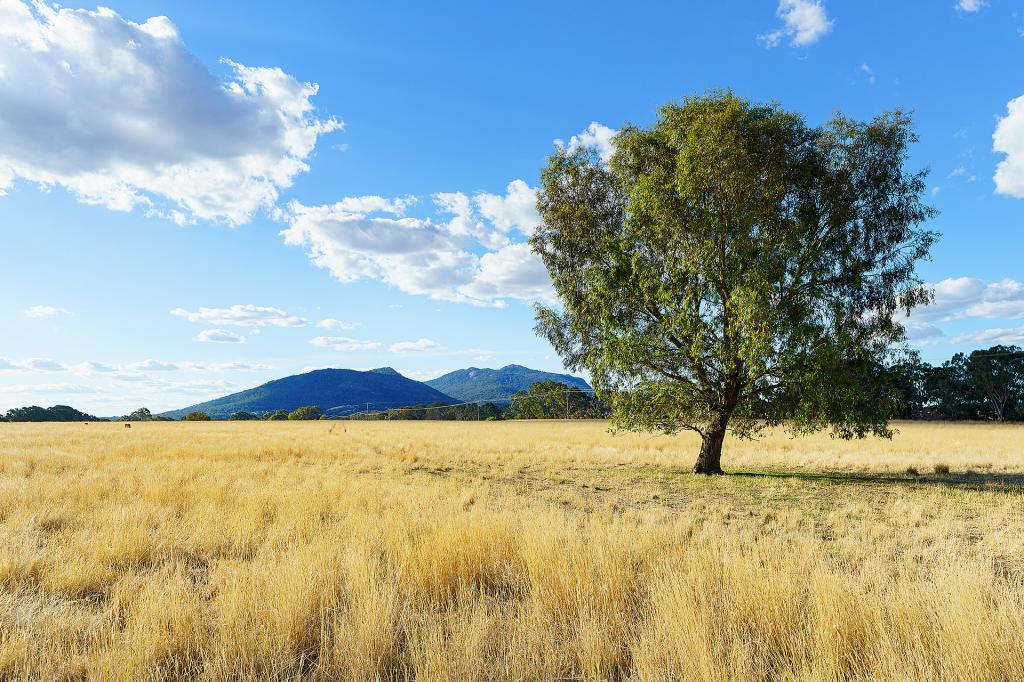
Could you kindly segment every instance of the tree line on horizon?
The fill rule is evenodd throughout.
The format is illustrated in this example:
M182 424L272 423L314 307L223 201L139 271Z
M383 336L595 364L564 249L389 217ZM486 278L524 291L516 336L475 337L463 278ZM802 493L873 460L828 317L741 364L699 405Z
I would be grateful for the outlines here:
M899 398L897 416L902 419L1014 422L1024 421L1024 348L1012 345L998 345L966 353L958 353L937 366L923 361L915 350L889 366L879 364L875 369L882 381L892 387ZM439 402L350 415L328 416L317 406L304 406L291 411L283 409L259 414L243 411L232 413L227 421L292 421L330 419L476 421L511 419L589 419L610 417L610 405L590 392L559 382L549 380L532 384L528 390L514 393L507 402L482 401L457 404ZM7 422L52 422L107 421L65 405L47 407L31 406L9 409L0 419ZM175 421L143 407L121 417L116 421ZM214 421L206 412L196 411L185 415L181 421ZM766 414L776 408L766 401L758 411Z

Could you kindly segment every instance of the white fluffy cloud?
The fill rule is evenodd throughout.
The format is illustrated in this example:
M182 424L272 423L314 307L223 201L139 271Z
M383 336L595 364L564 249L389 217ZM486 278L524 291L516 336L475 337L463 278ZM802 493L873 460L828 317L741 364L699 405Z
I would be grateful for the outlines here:
M245 337L224 329L210 329L201 331L194 339L201 342L224 343L245 343Z
M427 338L421 338L415 341L405 341L395 343L389 346L389 351L393 353L411 353L440 350L443 347L437 342Z
M501 232L505 234L515 231L529 236L542 221L536 207L536 191L525 182L517 179L509 183L505 195L484 193L477 194L474 198L475 205L482 216L489 221Z
M802 47L812 45L831 31L834 22L828 18L827 11L820 0L780 0L777 9L777 16L783 21L783 25L770 33L758 36L762 43L769 48L778 46L783 40L788 39L791 47Z
M585 130L571 137L567 146L569 151L573 151L579 148L594 148L603 162L608 163L614 153L614 146L613 137L618 131L597 122L591 122ZM555 140L556 146L562 146L562 140Z
M186 47L173 23L166 17L153 17L138 25L105 8L90 11L17 0L0 0L0 195L20 179L45 187L64 186L83 202L125 211L141 206L182 223L204 218L235 224L247 222L255 211L272 206L297 174L308 170L307 160L320 136L342 126L337 120L316 118L311 100L318 86L301 82L277 68L254 68L224 60L230 75L225 82L210 72Z
M504 195L481 193L471 196L458 192L433 195L434 216L422 218L405 215L414 202L408 197L391 200L374 197L350 197L330 205L308 206L293 201L283 214L290 226L281 232L286 244L305 247L312 261L343 283L365 278L379 280L410 294L427 295L434 299L478 305L503 306L506 299L534 300L551 297L550 281L544 267L523 241L540 221L534 207L535 190L520 180L510 182Z
M191 322L201 322L221 326L235 326L255 328L270 326L279 327L305 327L309 322L304 318L291 315L279 308L248 304L244 305L234 305L228 308L210 308L200 307L198 311L194 312L181 308L177 308L171 311L171 315L184 317Z
M321 347L331 348L337 351L354 351L371 350L380 348L382 344L380 342L359 340L345 337L334 337L320 336L310 340L310 344Z
M944 335L937 324L967 318L1008 319L1024 319L1024 283L1008 278L988 283L973 277L946 278L930 286L936 296L932 305L915 308L909 318L904 322L909 339L916 342L927 342ZM982 337L971 336L984 332L970 332L950 339L954 343L963 343L968 341L983 342ZM1003 329L996 329L993 333L1009 333Z
M58 315L70 315L71 313L68 309L64 308L44 305L36 305L28 308L23 311L25 316L32 317L46 317Z
M957 10L967 12L978 12L987 4L986 0L958 0L956 7Z
M1024 198L1024 94L1008 102L1006 116L999 119L993 137L993 151L1006 155L997 165L994 178L997 193L1018 198Z

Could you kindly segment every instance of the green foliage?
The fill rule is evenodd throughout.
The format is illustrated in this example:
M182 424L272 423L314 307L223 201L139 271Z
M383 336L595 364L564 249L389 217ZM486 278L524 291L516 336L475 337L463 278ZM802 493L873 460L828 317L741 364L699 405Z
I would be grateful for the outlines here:
M142 407L129 414L121 417L119 421L153 421L153 416L150 410L146 407Z
M900 394L900 417L910 419L938 419L1011 421L1024 420L1024 351L1020 347L998 345L987 349L975 350L969 354L957 353L949 360L936 367L922 362L916 352L909 354L882 370Z
M663 106L653 127L625 126L617 135L610 165L604 165L592 150L561 150L551 156L541 178L538 206L543 221L531 241L551 276L562 308L537 308L537 331L551 342L571 370L588 369L599 395L609 401L617 427L638 430L695 430L705 439L696 470L716 474L725 430L750 438L765 426L785 421L795 432L829 428L841 438L888 433L887 422L898 410L898 391L874 370L906 337L898 316L931 297L914 271L916 263L927 256L936 234L916 228L934 212L922 203L925 175L903 169L914 135L909 116L897 110L863 123L838 115L818 129L775 105L757 105L727 92L695 97Z
M532 384L526 391L514 393L507 415L513 419L555 419L578 418L596 418L604 415L606 411L600 401L589 392L577 387L554 381L545 381Z
M233 421L246 421L257 420L260 418L255 415L249 412L243 411L238 411L230 415L229 419Z
M86 421L103 421L96 417L88 414L66 405L56 405L47 408L36 406L30 406L9 409L6 414L0 417L0 421L15 422L63 422Z
M264 416L264 419L272 421L289 420L289 412L286 410L278 410Z
M1024 350L1018 347L997 345L985 351L975 351L966 359L967 373L976 392L983 397L991 412L998 421L1005 421L1010 416L1020 412L1024 395Z
M501 419L502 413L502 408L492 402L459 404L453 405L439 402L415 406L396 408L373 415L369 418L392 420L420 420L463 421L494 420ZM356 418L365 418L363 415Z
M204 412L200 411L194 411L190 412L183 417L183 421L211 421L211 417Z
M318 420L322 414L321 409L317 406L303 406L289 413L287 418L290 420Z

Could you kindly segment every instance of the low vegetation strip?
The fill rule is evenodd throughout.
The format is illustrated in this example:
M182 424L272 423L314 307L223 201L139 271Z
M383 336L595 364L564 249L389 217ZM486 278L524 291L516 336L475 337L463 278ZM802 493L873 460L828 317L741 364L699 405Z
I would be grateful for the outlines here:
M609 435L605 422L283 422L138 423L129 431L116 424L4 424L0 432L0 676L5 679L600 680L832 679L1013 680L1024 667L1024 515L1020 426L899 423L896 439L841 442L820 435L793 439L773 430L757 443L729 440L723 464L746 475L709 478L687 474L698 436Z

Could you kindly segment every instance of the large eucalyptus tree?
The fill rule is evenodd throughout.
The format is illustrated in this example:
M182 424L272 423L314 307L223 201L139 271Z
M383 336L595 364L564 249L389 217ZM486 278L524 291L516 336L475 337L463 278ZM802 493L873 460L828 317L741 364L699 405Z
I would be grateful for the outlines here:
M611 403L616 426L630 430L696 431L704 442L693 472L718 475L725 433L751 438L763 427L783 422L796 432L830 428L841 438L889 435L888 420L899 409L897 394L877 368L906 339L900 316L930 298L915 272L915 264L927 255L936 235L919 227L933 212L922 201L925 173L906 170L909 145L916 141L909 115L896 110L864 123L838 115L819 128L776 105L759 105L724 91L665 105L652 127L626 126L614 137L615 153L606 165L592 149L558 149L543 172L537 205L543 220L531 242L550 274L561 305L537 309L537 331L547 337L571 369L589 371L600 397Z

